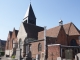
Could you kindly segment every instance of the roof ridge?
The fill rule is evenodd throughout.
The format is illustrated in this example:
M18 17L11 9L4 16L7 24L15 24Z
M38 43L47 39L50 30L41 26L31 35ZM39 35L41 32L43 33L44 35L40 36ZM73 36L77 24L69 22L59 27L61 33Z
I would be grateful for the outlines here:
M72 23L71 21L68 31L68 36L69 34L70 28L72 24Z
M72 23L77 30L80 35L79 29Z
M54 27L47 29L47 30L59 27L60 25ZM69 24L73 23L72 22L68 22L70 23L63 24L63 26Z

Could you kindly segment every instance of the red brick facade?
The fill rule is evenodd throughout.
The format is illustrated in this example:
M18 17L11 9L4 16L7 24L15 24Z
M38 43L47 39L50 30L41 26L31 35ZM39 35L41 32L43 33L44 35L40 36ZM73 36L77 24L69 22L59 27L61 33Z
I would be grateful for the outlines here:
M13 41L14 39L16 44L17 42L17 36L18 30L14 30L16 29L14 27L13 32L10 31L8 35L7 41L6 44L6 50L10 50L13 49Z
M80 34L79 31L73 23L69 23L61 26L60 26L49 29L46 31L46 36L47 36L46 40L47 40L48 52L47 51L48 55L48 59L47 57L48 60L53 60L51 59L56 60L58 56L59 58L60 56L61 53L60 52L61 47L57 45L56 47L55 44L58 44L66 46L71 46L71 40L74 39L76 40L75 44L77 41L77 46L79 46L79 38ZM44 31L40 31L42 32L39 32L38 37L39 40L44 39ZM34 46L33 48L38 46L36 44L38 43L33 43L37 46ZM64 53L62 51L62 57L64 57ZM51 54L52 52L54 56L52 58ZM49 44L53 44L50 46L48 46ZM37 48L35 48L35 51L36 51ZM54 45L54 46L53 47L53 45ZM64 49L65 51L65 48ZM35 53L36 53L37 52L35 52Z
M56 44L67 45L67 35L65 33L63 26L62 26L59 32L57 39Z
M49 45L48 48L48 59L46 60L57 60L57 57L60 57L60 45L55 44L53 45Z
M36 58L36 55L39 54L41 55L42 52L44 52L44 41L39 41L39 42L35 42L31 43L31 47L32 57L35 58ZM38 44L40 43L42 46L42 50L40 51L38 51L38 47L39 49Z
M17 38L18 30L14 30L16 29L14 27L13 31L9 31L8 37L7 40L5 49L6 55L12 56L10 55L13 54L14 51L16 51L15 47L13 50L13 42L17 43ZM10 52L11 49L12 52Z
M8 38L7 38L5 50L9 50L10 49L9 45L10 46L9 44L11 43L10 39L11 41L12 31L9 31Z

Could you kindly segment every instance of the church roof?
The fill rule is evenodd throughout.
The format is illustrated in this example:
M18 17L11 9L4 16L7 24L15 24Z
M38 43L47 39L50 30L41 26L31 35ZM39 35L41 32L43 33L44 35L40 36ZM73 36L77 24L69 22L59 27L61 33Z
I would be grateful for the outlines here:
M47 36L53 37L57 37L59 33L61 26L58 26L47 30Z
M72 35L80 35L80 33L77 27L71 22L72 23L70 23L63 25L64 30L66 34L71 36ZM46 32L46 36L55 37L57 37L59 33L61 26L58 26L47 30ZM42 31L38 33L38 39L43 39L44 37L44 31Z
M39 32L44 29L43 27L32 25L34 24L30 24L23 22L24 27L27 33L28 29L34 31L35 30L36 31L37 30Z
M60 30L61 26L59 26L46 30L46 36L51 37L57 37ZM38 38L39 40L44 38L44 31L42 31L38 33Z
M43 31L45 29L43 27L37 26L31 24L25 23L23 21L23 25L25 29L26 33L28 33L28 37L30 38L34 38L34 37L38 36L38 32Z
M24 19L28 17L31 18L36 18L32 7L31 4L30 4L28 8L24 17Z
M71 23L66 24L63 26L65 31L67 35L80 35L79 29L71 22Z

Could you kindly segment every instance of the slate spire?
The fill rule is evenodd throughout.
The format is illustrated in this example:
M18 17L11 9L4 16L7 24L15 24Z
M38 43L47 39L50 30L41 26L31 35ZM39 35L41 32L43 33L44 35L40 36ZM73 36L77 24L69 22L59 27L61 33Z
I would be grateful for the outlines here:
M33 9L31 5L31 2L28 8L24 17L23 22L27 22L27 23L36 25L36 19Z

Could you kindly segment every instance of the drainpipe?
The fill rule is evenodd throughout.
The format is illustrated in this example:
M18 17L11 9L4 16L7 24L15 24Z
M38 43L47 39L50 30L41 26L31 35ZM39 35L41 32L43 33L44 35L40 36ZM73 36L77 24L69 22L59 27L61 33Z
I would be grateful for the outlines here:
M44 26L44 60L46 60L46 26Z

